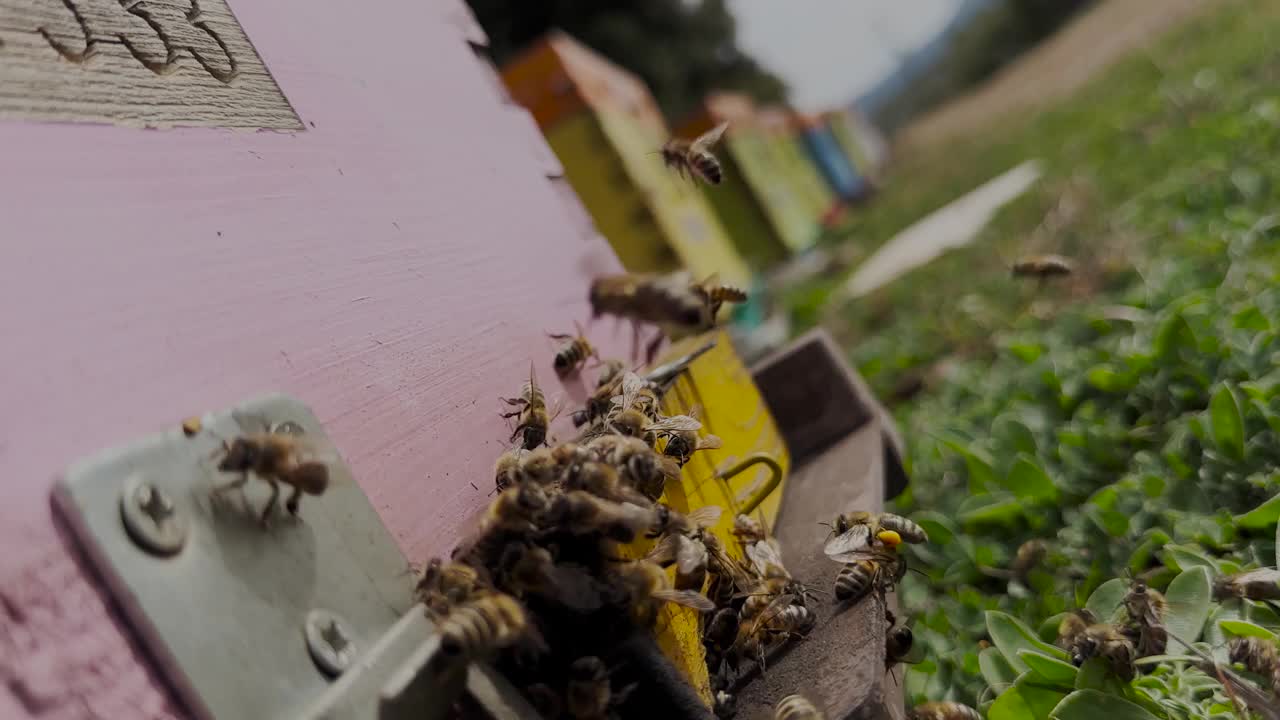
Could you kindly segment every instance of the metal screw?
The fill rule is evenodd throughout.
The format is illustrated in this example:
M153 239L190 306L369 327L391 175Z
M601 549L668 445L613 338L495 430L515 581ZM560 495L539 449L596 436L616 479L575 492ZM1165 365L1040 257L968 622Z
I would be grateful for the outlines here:
M133 475L125 481L121 496L121 514L123 523L133 541L146 550L158 555L173 555L183 548L187 534L187 523L167 493L139 475Z
M357 653L356 643L345 621L337 615L327 610L316 609L309 612L305 620L304 631L307 646L313 660L322 671L331 676L339 675L350 667Z

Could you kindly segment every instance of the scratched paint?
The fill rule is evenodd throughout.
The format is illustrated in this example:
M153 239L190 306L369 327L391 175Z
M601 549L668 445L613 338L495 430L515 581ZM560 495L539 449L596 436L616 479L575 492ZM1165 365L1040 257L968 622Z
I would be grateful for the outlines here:
M181 717L143 666L55 527L47 496L57 473L78 458L264 391L281 390L310 403L407 556L416 560L448 550L461 525L485 504L491 465L509 434L497 397L517 391L533 357L551 396L581 397L581 383L558 384L550 368L553 347L543 334L587 319L587 278L620 266L559 181L551 181L527 133L518 132L455 22L458 2L393 0L373 12L358 3L238 2L231 7L305 124L306 132L144 131L108 126L0 123L6 170L0 176L0 336L5 338L5 371L0 380L0 546L0 715L6 718ZM630 346L626 329L601 321L590 330L607 355Z

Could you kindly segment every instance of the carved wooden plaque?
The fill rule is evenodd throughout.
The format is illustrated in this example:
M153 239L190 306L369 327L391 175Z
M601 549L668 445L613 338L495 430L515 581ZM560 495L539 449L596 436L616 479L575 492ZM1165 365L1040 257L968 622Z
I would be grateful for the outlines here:
M101 122L152 127L191 126L298 129L303 125L261 60L224 0L0 0L0 118Z

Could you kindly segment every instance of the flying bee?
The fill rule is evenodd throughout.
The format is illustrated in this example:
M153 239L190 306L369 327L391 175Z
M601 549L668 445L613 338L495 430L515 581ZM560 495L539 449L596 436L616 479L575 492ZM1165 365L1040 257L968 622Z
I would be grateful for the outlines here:
M535 483L521 483L516 486L503 491L494 500L488 508L483 525L485 529L498 529L513 532L528 532L535 528L535 519L548 508L549 502L546 492Z
M651 363L664 337L675 339L709 330L715 326L717 316L711 311L721 303L737 297L739 293L727 293L715 288L720 287L713 277L700 283L696 281L685 271L663 275L639 275L629 274L602 276L592 282L589 297L594 316L608 314L627 319L633 323L633 343L639 348L639 323L656 324L662 330L646 348L646 362Z
M783 698L776 704L774 716L774 720L825 720L825 715L810 701L801 695L793 694Z
M622 381L622 376L620 374L608 381L598 384L596 388L587 398L582 409L574 413L573 421L576 427L581 427L607 416L613 408L613 398L618 394Z
M928 536L924 529L909 519L890 513L854 512L837 516L831 526L836 535L827 542L824 548L825 555L838 562L849 562L857 559L857 554L863 551L871 544L873 537L885 540L881 535L886 532L895 533L900 540L912 543L928 543Z
M425 567L415 589L418 600L425 605L430 615L437 618L446 615L454 606L465 601L483 585L478 571L473 567L457 562L446 562L434 557Z
M1073 664L1079 666L1092 657L1101 657L1107 662L1113 673L1126 682L1131 681L1136 674L1135 658L1136 650L1133 642L1114 625L1096 622L1092 613L1086 610L1079 610L1064 617L1059 627L1059 644L1071 654Z
M1149 588L1139 579L1132 584L1123 601L1129 620L1130 635L1137 634L1135 646L1138 658L1164 654L1167 647L1168 637L1163 622L1167 607L1166 599L1160 592Z
M546 443L548 428L554 416L548 412L544 393L537 385L533 364L531 361L529 378L523 387L519 398L501 398L506 404L519 407L515 411L502 414L503 418L518 417L517 424L511 436L511 442L521 437L523 449L532 450Z
M1214 594L1216 599L1241 598L1259 601L1280 601L1280 569L1272 567L1265 567L1216 578L1214 585Z
M928 702L916 706L912 711L911 716L912 720L982 720L980 713L973 708L958 702Z
M330 483L330 474L327 464L309 457L311 451L308 444L300 438L282 433L263 432L237 436L229 442L223 438L221 447L215 454L222 454L216 470L226 473L239 473L239 478L214 488L215 494L221 494L233 488L243 487L251 473L268 483L271 489L270 497L260 516L261 523L266 526L278 500L282 483L291 487L292 491L284 504L290 515L297 515L302 493L318 496L324 493Z
M747 293L739 288L721 284L719 274L713 274L692 287L693 291L704 299L708 306L711 318L717 317L722 306L726 302L741 303L748 299Z
M580 370L588 360L593 358L598 361L599 357L595 348L586 338L581 325L575 322L576 335L564 334L548 334L549 338L563 343L554 356L553 367L558 376L565 377Z
M1070 275L1074 269L1074 263L1068 258L1058 255L1038 255L1021 258L1014 262L1011 268L1012 276L1017 277L1034 277L1043 280L1047 278Z
M556 496L548 510L548 522L575 534L588 534L599 533L612 540L625 543L631 542L654 524L654 513L652 509L627 503L612 502L580 490L574 490Z
M1016 551L1014 559L1010 567L1013 577L1022 580L1043 560L1048 551L1048 544L1043 539L1031 539L1021 544Z
M849 553L850 559L838 573L835 579L834 595L837 602L846 603L858 602L873 590L882 592L895 585L904 577L907 570L906 560L895 551L897 544L878 541L862 551Z
M438 629L440 636L440 648L446 655L471 660L491 659L497 652L513 645L531 630L524 608L511 596L497 592L490 592L455 608L439 622Z
M1280 696L1280 649L1274 641L1256 637L1241 637L1232 639L1229 646L1229 662L1242 664L1248 671L1264 678L1269 682L1273 693Z
M720 124L691 141L679 138L672 138L659 150L663 163L669 168L674 168L681 177L695 177L713 185L721 183L723 172L719 161L710 150L721 138L728 126L728 121Z
M914 637L910 628L903 625L890 625L886 637L886 670L892 669L896 665L908 659L912 652L914 645Z
M609 671L602 660L595 656L586 656L575 661L570 665L566 696L566 709L573 720L605 720L612 717L611 710L624 702L626 698L636 686L633 684L616 693L612 691Z

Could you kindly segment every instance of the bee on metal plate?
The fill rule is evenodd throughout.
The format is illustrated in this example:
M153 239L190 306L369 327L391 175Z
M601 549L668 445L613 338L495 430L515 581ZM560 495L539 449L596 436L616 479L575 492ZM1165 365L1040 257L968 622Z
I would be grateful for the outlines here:
M824 551L827 556L838 562L848 562L857 559L857 554L865 550L871 543L873 538L879 537L887 531L895 534L903 541L911 543L928 543L928 536L924 529L909 519L890 513L854 512L837 515L831 526L835 536L826 543Z
M719 160L710 150L718 142L728 127L729 122L723 122L691 141L679 138L672 138L660 150L663 163L669 168L673 168L683 177L687 176L700 178L709 184L716 185L722 181L723 173Z
M464 658L468 660L480 660L492 658L497 652L513 645L531 630L525 610L514 598L503 593L490 591L453 609L439 622L440 648L447 656Z
M467 600L483 586L479 572L473 567L457 562L447 562L435 557L426 566L416 585L415 592L419 601L425 605L430 615L434 617L443 617L456 605Z
M308 443L301 438L282 433L263 432L237 436L229 442L223 438L221 448L215 453L222 455L216 470L226 473L239 473L239 478L215 488L214 493L221 494L233 488L243 487L251 473L269 484L272 494L261 513L260 522L266 525L278 501L281 483L290 486L292 490L284 505L291 515L297 515L302 493L318 496L324 493L330 484L330 473L326 463L311 457L313 451Z

